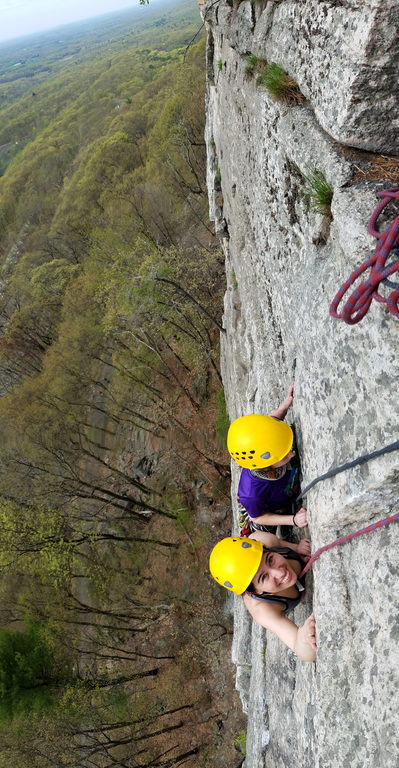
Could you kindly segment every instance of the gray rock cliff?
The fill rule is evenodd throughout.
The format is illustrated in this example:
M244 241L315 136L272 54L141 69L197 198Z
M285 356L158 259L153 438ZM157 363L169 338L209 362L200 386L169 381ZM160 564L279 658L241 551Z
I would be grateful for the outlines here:
M376 241L367 232L367 223L377 202L376 191L398 185L398 178L384 179L367 172L379 156L399 155L398 26L399 0L272 0L252 3L221 0L202 6L208 33L207 145L210 210L223 244L227 275L222 353L223 377L231 419L249 412L267 413L278 404L291 380L295 379L295 402L289 418L295 426L305 485L328 469L398 440L398 357L399 321L381 304L373 301L366 317L355 327L329 317L329 304L345 279L374 249ZM321 555L311 571L305 603L296 608L294 620L300 625L313 608L317 621L319 651L315 665L301 662L275 638L253 624L237 597L232 658L237 667L237 683L248 719L246 768L395 768L398 764L399 647L399 525L395 523ZM312 550L398 510L399 454L392 452L317 485L307 496ZM303 97L297 104L277 101L247 71L249 53L283 67L298 85ZM315 212L306 197L304 177L316 168L332 187L331 215ZM233 467L232 493L234 526L238 517L235 503L238 469ZM385 211L385 222L399 214L394 202Z

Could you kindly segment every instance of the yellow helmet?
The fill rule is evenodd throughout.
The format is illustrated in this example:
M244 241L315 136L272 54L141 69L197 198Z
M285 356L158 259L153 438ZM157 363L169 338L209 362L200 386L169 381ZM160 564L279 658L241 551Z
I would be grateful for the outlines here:
M293 432L290 426L284 422L267 415L254 414L241 417L232 422L228 432L227 445L230 455L239 466L251 469L258 469L270 466L282 460L291 450L293 442Z
M218 583L236 594L242 594L250 584L258 569L262 558L263 550L263 546L261 542L254 539L242 537L228 537L218 542L212 550L209 561L209 566L211 574Z

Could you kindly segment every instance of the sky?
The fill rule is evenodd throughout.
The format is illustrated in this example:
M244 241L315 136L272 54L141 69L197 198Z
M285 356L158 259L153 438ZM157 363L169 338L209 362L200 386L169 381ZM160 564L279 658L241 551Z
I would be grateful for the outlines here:
M103 14L128 8L139 8L139 0L0 0L0 41L14 38L53 28L71 22L94 17Z

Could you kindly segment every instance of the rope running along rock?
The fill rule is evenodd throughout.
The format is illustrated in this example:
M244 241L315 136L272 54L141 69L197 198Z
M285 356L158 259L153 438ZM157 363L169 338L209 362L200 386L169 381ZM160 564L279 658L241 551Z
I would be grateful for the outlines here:
M348 469L362 464L381 455L392 452L399 449L399 440L393 443L375 451L361 456L340 466L336 467L321 475L314 480L296 497L296 501L304 497L310 489L323 480L334 476ZM321 547L313 554L298 578L307 572L321 553L335 547L346 543L359 536L387 525L395 521L399 520L399 513L389 516L375 523L358 530Z
M398 512L363 528L349 534L319 548L311 557L297 578L299 579L310 569L321 553L329 550L335 547L343 545L353 539L385 526L391 523L399 520L399 512Z

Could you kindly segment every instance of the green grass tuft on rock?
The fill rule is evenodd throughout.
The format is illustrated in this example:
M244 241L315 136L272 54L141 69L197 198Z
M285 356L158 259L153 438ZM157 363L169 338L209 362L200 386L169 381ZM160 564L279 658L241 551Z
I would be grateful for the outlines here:
M323 215L331 215L331 204L333 196L333 188L326 179L323 173L316 169L314 169L305 174L301 173L305 183L304 197L308 201L310 209Z
M284 69L275 63L272 63L268 65L263 73L259 75L257 82L258 85L265 87L269 94L278 100L288 103L298 103L303 101L304 97L297 84Z

